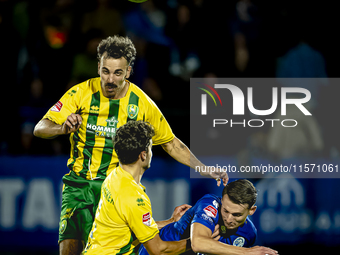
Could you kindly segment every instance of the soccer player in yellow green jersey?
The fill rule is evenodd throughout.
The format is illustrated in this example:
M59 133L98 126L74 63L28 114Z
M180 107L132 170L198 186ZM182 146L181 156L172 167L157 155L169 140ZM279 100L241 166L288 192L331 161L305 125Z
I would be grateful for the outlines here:
M79 254L89 234L100 196L100 188L103 181L117 165L118 159L113 147L112 138L115 134L117 129L129 121L143 120L152 124L155 130L153 141L154 145L161 145L166 152L179 162L193 168L204 166L179 139L175 136L166 120L154 102L140 89L134 84L128 81L136 55L135 47L128 37L114 36L102 40L98 47L98 73L100 77L88 80L73 87L63 95L61 99L50 109L34 129L34 135L42 138L49 139L62 135L70 134L71 152L67 165L71 171L63 177L64 187L62 199L62 208L59 227L59 234L60 254ZM218 171L210 173L201 173L217 179L218 185L227 183L228 177L227 173Z
M145 188L141 184L141 180L144 173L150 166L152 155L152 138L154 134L154 128L149 124L142 121L129 122L119 128L114 138L114 145L116 153L118 154L119 164L103 182L101 196L87 244L83 253L87 255L98 254L104 255L125 254L130 254L134 253L134 249L138 242L143 243L149 254L178 254L182 253L191 248L189 239L180 241L162 241L159 236L159 230L157 225L152 216L151 201L145 192Z

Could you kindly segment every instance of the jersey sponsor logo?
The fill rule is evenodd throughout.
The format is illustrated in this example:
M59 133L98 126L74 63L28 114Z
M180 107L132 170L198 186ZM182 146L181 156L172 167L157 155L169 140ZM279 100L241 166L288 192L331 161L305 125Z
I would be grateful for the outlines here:
M238 237L234 240L233 245L234 246L243 247L245 242L245 239L242 237Z
M113 127L117 127L116 126L119 121L115 119L117 118L114 116L113 117L106 120L106 122L107 122L109 126Z
M145 206L145 202L144 202L143 198L137 198L136 202L137 200L137 205L140 206Z
M151 226L151 215L149 211L148 213L144 214L143 215L142 220L144 225L149 226Z
M68 92L68 95L72 96L78 91L75 90L71 90L73 91Z
M90 107L90 112L89 110L90 113L99 114L99 107L94 105Z
M201 215L202 219L203 219L210 222L212 225L213 223L213 222L212 218L206 215L207 214L203 214Z
M210 217L216 218L217 213L217 209L210 205L208 206L203 209L206 214Z
M139 107L137 105L133 104L129 104L127 107L127 109L128 117L132 119L136 117L139 111Z
M114 115L113 117L106 120L108 126L103 126L97 125L99 126L89 123L87 123L86 127L88 132L94 132L96 136L106 137L111 138L115 136L117 123L119 122ZM91 113L91 110L90 111Z
M64 104L60 101L58 101L51 109L51 111L60 112L61 108L62 110L63 105Z
M111 138L115 135L116 129L115 127L108 127L96 125L89 123L87 123L86 127L89 132L94 132L96 136L99 136Z

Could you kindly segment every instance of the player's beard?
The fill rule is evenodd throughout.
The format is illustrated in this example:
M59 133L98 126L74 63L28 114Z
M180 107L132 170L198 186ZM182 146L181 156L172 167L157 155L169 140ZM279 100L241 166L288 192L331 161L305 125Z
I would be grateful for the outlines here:
M117 94L118 88L118 86L112 83L108 83L106 84L105 85L105 90L107 95L113 95Z

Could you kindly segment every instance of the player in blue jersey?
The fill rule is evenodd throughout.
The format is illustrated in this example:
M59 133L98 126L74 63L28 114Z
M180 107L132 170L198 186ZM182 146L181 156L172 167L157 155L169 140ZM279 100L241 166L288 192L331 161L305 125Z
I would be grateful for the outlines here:
M254 214L256 210L255 204L257 195L257 191L251 182L244 179L240 179L230 183L223 189L222 198L215 195L209 194L204 196L191 208L186 212L178 222L172 223L167 225L161 229L159 234L162 240L166 241L175 240L179 240L191 237L192 251L196 253L222 254L250 254L254 255L261 254L267 254L276 255L277 251L271 249L266 247L258 246L253 247L257 235L257 231L254 225L248 216ZM212 238L212 234L216 225L219 226L219 237L218 241ZM139 255L146 255L148 254L145 248L141 246L139 251Z

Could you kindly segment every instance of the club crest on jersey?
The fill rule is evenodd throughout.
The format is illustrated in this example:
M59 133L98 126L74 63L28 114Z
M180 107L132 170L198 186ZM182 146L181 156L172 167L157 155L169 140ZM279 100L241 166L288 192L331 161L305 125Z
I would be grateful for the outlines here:
M64 104L60 101L58 101L51 109L51 111L60 112L61 108L62 110L63 105Z
M203 209L206 214L210 217L216 218L217 213L217 209L210 205L208 206Z
M144 214L143 214L142 218L143 224L147 226L151 226L151 216L149 211L148 213Z
M63 234L67 226L67 219L63 219L60 223L59 232L61 234Z
M233 245L234 246L243 247L245 242L245 239L242 237L238 237L234 240Z
M127 107L127 113L129 118L132 119L136 117L139 111L139 107L137 105L133 104L129 104Z

